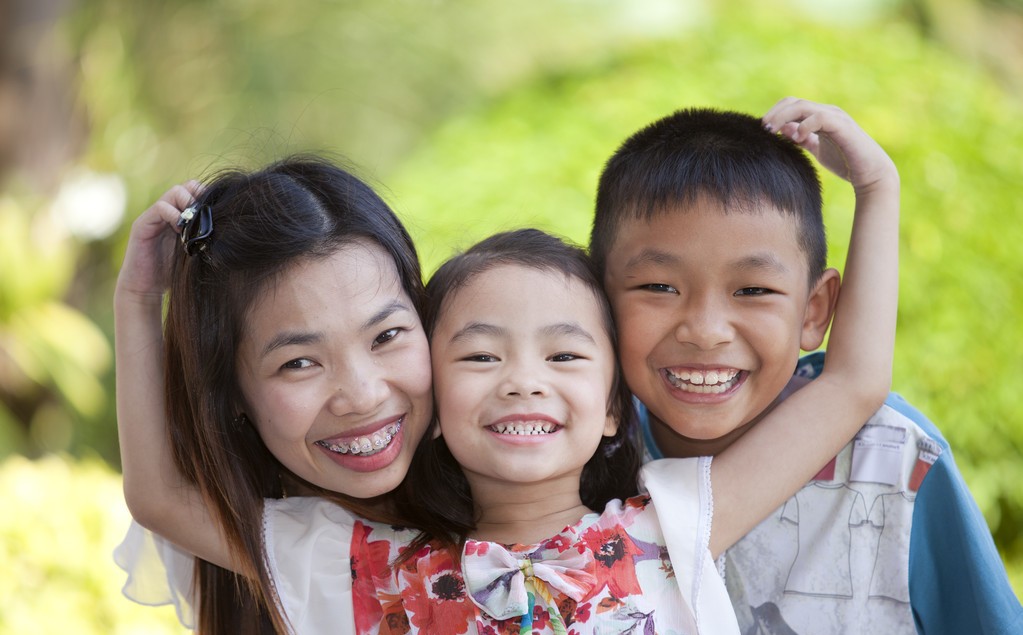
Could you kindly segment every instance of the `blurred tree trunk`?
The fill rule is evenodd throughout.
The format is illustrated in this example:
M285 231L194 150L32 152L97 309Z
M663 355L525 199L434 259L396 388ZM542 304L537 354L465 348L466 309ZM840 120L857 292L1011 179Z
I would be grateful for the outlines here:
M76 88L70 68L70 55L54 35L54 28L67 6L66 0L0 0L0 183L13 171L23 172L31 184L41 189L50 189L58 183L60 169L76 156L83 146L85 131L84 119L76 105Z

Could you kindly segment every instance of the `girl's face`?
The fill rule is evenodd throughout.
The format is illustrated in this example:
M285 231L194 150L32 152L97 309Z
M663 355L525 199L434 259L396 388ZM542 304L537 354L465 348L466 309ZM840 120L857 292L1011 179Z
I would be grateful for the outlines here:
M430 420L432 403L428 343L413 304L402 288L394 262L382 248L366 240L344 246L329 257L304 260L293 265L255 301L247 316L239 353L239 383L249 408L246 413L271 453L295 474L315 485L359 498L373 497L394 489L406 474L414 451Z
M561 273L503 264L476 276L446 299L432 337L435 396L442 433L454 457L462 466L475 495L480 485L510 483L534 484L560 477L579 479L582 468L595 452L602 435L613 435L618 424L607 416L609 395L614 377L615 355L593 292L580 282Z

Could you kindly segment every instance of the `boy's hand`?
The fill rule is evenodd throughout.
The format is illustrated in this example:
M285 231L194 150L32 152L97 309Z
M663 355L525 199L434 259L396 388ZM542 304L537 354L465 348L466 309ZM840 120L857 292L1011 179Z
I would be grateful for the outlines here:
M179 238L180 229L177 225L181 212L195 201L202 189L199 182L194 180L172 187L134 221L122 265L117 279L117 289L120 294L128 294L140 301L161 303L163 294L168 285L173 252L181 248Z
M894 163L883 149L840 108L791 97L787 97L775 104L763 118L765 128L788 138L815 156L823 166L851 183L859 196L878 189L898 184L898 174Z

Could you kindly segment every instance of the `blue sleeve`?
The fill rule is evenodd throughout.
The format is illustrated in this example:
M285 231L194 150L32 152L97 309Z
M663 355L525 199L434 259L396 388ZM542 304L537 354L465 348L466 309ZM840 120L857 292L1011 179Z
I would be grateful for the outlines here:
M887 404L911 419L942 446L943 451L928 473L916 496L910 542L909 565L909 589L911 606L918 632L924 635L986 635L1023 633L1023 609L1012 588L988 527L954 462L949 445L934 425L899 396L892 394Z

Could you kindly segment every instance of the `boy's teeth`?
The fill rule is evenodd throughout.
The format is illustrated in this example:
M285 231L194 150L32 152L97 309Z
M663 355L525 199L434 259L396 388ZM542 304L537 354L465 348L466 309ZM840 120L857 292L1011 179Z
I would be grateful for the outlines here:
M733 369L717 369L705 371L697 370L667 371L667 376L674 387L690 392L715 394L721 393L732 387L740 371Z
M527 424L517 423L516 424L504 423L494 424L491 429L500 434L523 435L539 435L551 433L557 425L549 422L536 422Z
M386 448L401 428L401 421L388 425L371 435L367 436L357 437L345 442L337 442L317 441L316 444L333 452L342 454L367 455L374 454Z

